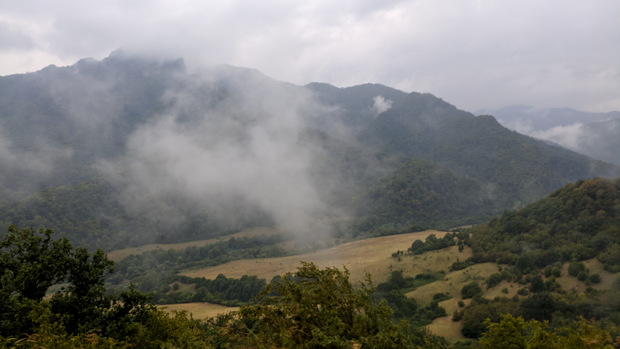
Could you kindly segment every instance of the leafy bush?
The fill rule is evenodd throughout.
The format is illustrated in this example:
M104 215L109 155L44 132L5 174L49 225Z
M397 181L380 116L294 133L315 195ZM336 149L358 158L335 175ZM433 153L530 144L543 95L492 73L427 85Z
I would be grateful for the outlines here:
M477 296L482 295L482 289L478 283L479 282L473 281L464 286L461 290L461 293L462 299L473 298Z
M569 264L568 271L569 275L577 277L578 276L580 272L585 272L586 270L585 264L582 262L574 261Z

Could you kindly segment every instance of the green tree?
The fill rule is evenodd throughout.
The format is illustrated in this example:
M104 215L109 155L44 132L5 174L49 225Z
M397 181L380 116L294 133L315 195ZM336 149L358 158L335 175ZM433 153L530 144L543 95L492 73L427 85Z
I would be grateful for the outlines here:
M521 303L521 314L528 319L534 319L540 321L547 320L551 320L554 312L556 311L558 305L556 300L552 294L548 292L542 292L531 295L533 296L524 299Z
M52 230L41 229L37 231L30 229L21 230L12 224L0 242L0 335L19 333L27 332L33 325L29 318L28 314L43 298L50 287L65 280L68 273L67 265L72 248L67 239L52 240Z
M409 249L409 251L410 251L415 254L420 254L424 252L424 242L418 239L414 241Z
M569 275L577 277L580 272L585 272L586 270L585 264L583 262L573 261L569 264L569 267L568 269Z
M350 348L354 342L364 347L403 348L411 347L412 343L407 334L405 323L398 325L390 320L391 309L383 302L376 303L373 297L374 290L369 278L357 289L350 283L348 270L341 271L336 268L319 269L315 264L303 262L296 272L287 274L278 281L271 283L264 292L259 295L255 305L243 307L236 315L236 321L231 325L233 338L238 344L250 347L313 348Z
M541 292L545 290L545 283L541 276L542 275L536 274L531 278L531 282L530 291L533 292Z
M52 312L60 315L61 319L69 333L82 332L94 328L101 328L101 321L113 302L113 298L105 293L105 277L113 272L113 262L109 260L103 251L98 250L91 255L85 248L77 248L68 256L67 265L69 286L54 295L51 300Z
M473 298L479 295L482 295L482 290L480 286L477 281L473 281L469 283L462 287L461 291L462 299Z
M488 318L485 322L487 330L479 340L480 347L484 349L489 348L518 349L525 348L526 340L525 336L526 324L522 318L516 318L509 314L503 315L501 323L492 323Z
M91 254L85 248L74 248L67 239L52 240L52 230L19 229L15 226L10 226L0 243L0 337L11 337L28 336L43 332L49 335L80 335L97 329L103 336L116 336L116 339L131 336L144 331L138 328L147 328L155 310L151 297L137 291L132 287L119 295L107 294L104 284L106 276L113 272L113 262L109 260L103 251L98 250ZM49 288L56 284L67 284L49 300L43 299ZM55 329L51 333L48 329Z

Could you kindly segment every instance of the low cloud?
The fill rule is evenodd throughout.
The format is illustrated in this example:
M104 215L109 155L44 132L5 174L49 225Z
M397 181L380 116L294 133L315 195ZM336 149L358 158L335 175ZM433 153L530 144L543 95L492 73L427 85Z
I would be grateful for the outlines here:
M375 116L376 116L388 110L392 107L393 102L390 100L386 100L384 97L379 95L373 98L373 103L372 110Z
M317 218L325 216L327 208L316 186L316 178L310 178L310 169L321 154L319 149L303 141L301 137L304 127L304 112L312 109L310 97L304 89L274 82L260 76L256 72L223 67L181 83L182 88L170 90L165 94L164 101L169 107L159 115L137 129L129 138L125 157L115 162L101 162L100 167L107 173L114 174L115 182L123 188L123 200L127 205L143 214L174 216L183 215L174 206L160 204L168 198L178 198L220 222L233 224L250 219L258 214L256 210L267 214L280 227L301 236L311 232L314 237L322 236L316 229Z
M545 130L530 130L529 135L533 136L533 137L553 142L567 148L574 150L579 151L586 135L583 123L575 123L567 126L558 126Z
M49 176L55 170L55 164L61 161L68 159L72 154L71 149L52 144L47 140L43 138L32 139L26 149L16 145L10 138L6 136L0 127L0 164L2 164L0 171L4 185L2 189L0 202L7 199L18 199L35 191L47 180Z

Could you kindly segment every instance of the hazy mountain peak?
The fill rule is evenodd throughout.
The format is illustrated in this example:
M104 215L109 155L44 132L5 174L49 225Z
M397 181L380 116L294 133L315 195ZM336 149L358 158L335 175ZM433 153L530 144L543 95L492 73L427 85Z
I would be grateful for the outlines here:
M483 110L482 112L494 115L502 125L517 132L550 142L589 156L598 159L620 165L620 126L620 112L616 111L601 113L584 112L568 108L549 108L526 106L510 106L494 110Z

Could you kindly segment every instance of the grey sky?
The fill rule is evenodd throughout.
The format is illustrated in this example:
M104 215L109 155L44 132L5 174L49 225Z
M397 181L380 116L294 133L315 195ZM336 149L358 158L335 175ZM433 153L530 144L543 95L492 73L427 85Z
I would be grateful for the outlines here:
M588 111L620 110L620 0L577 1L441 0L408 1L404 0L280 1L135 1L119 0L97 1L58 0L54 1L0 0L0 75L36 71L50 64L69 65L84 57L103 58L116 48L168 58L183 57L190 68L223 63L258 69L272 78L301 85L315 81L327 82L341 87L370 82L382 83L405 91L430 92L459 107L471 111L517 104L553 107L568 107Z

